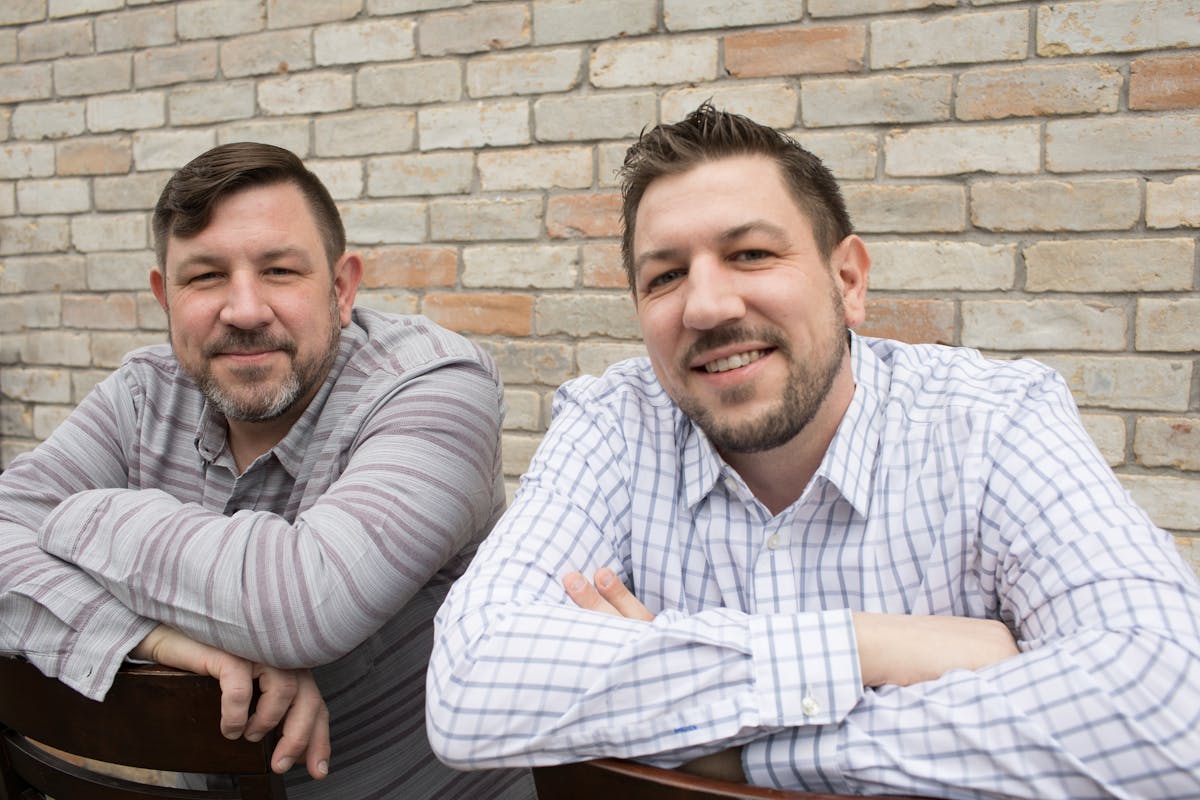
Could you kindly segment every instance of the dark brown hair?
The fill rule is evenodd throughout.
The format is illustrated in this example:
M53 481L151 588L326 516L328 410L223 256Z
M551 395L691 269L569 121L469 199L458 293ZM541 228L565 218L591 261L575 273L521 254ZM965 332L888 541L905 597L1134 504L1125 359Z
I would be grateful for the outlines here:
M744 116L717 110L706 101L679 123L659 125L642 133L636 143L629 148L621 169L623 204L622 258L631 290L635 287L633 244L637 211L646 189L657 178L686 172L703 163L733 156L760 155L769 157L779 165L791 194L812 225L814 238L821 256L828 260L836 246L854 231L841 192L833 176L818 158L787 135L759 124Z
M346 244L344 227L336 206L329 193L316 175L307 169L297 156L284 148L262 143L238 142L215 147L195 158L175 173L164 187L154 210L152 227L158 266L164 270L168 239L172 236L186 238L197 235L207 227L218 203L228 195L247 188L286 183L294 184L301 191L315 219L331 269L344 252Z

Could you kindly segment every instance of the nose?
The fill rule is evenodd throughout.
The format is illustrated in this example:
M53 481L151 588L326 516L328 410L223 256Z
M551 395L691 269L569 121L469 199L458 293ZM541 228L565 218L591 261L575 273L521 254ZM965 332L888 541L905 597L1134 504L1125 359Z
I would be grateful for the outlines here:
M273 311L264 294L263 287L260 286L256 275L236 271L230 274L227 291L220 314L220 321L228 326L244 329L252 329L269 325L274 317Z
M740 294L736 274L717 258L698 257L689 265L685 288L686 292L683 319L685 327L697 330L708 330L741 319L745 314L745 305Z

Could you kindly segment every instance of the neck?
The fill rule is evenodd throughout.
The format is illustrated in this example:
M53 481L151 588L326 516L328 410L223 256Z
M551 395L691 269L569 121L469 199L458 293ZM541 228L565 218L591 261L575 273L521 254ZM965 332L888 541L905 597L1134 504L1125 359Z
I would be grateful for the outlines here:
M773 515L777 515L799 498L818 468L853 397L854 383L848 356L837 377L813 418L795 437L779 447L757 453L721 453L725 459L739 474L756 497Z

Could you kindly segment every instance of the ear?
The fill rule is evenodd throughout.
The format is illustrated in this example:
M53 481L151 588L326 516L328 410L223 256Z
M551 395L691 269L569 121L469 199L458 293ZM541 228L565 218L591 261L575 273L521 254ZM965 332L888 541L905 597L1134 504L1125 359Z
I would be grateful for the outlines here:
M165 278L161 269L157 267L153 267L150 271L150 283L152 291L155 297L165 312L167 309L167 303L165 291Z
M842 296L845 315L845 325L852 328L862 323L866 319L865 302L871 263L869 254L863 241L855 234L844 238L835 249L831 257L831 265L835 281Z
M339 311L341 327L345 327L350 324L354 300L362 277L363 267L361 257L356 253L346 252L338 261L334 268L333 277L335 294Z

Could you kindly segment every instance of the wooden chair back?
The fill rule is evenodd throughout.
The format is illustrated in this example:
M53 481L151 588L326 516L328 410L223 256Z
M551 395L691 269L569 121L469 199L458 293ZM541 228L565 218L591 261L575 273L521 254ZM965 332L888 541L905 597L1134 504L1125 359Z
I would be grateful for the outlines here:
M676 771L618 759L602 759L554 766L534 768L533 772L538 800L675 800L844 800L849 796L783 790L722 781L690 775ZM893 800L921 800L896 796Z
M172 800L222 799L273 800L286 797L282 778L270 772L269 759L278 737L271 735L258 742L225 739L219 731L220 691L215 679L159 666L136 666L121 670L103 702L89 700L59 681L43 675L23 659L0 657L0 800L24 800L48 795L57 800L128 800L133 797ZM102 774L49 753L31 740L80 757L131 767L174 772L226 774L236 778L237 789L231 792L179 789L139 783Z

